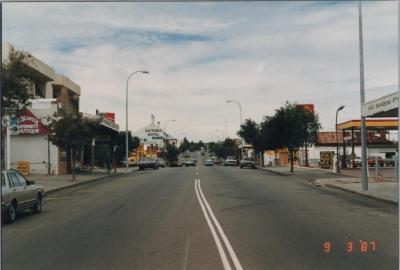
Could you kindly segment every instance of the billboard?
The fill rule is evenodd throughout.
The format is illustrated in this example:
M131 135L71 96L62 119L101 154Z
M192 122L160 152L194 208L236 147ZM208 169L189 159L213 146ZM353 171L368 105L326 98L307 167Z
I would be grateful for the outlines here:
M312 113L314 113L314 104L298 104L295 106L300 107L301 107L308 111Z
M43 135L48 133L47 129L40 120L40 119L35 116L31 111L26 109L16 118L15 122L13 121L11 128L12 130L11 135Z

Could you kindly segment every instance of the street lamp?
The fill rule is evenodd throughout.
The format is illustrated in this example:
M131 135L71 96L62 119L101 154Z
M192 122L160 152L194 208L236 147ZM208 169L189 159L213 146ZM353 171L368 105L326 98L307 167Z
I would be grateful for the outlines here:
M338 137L337 126L338 112L342 110L345 106L343 105L339 107L336 112L336 126L335 124L336 137L337 155L337 171L338 175L340 173L339 158L339 144Z
M166 130L168 121L169 122L175 122L175 119L169 119L171 120L167 120L164 125L164 134L167 135ZM166 149L167 139L165 139L164 144L164 157L166 163Z
M126 167L128 170L129 166L128 161L129 156L128 145L128 86L130 78L135 74L138 73L148 74L150 72L146 71L135 71L128 76L126 83L126 129L125 140L126 148L125 146L126 158Z
M221 132L223 140L225 140L224 132L222 130L218 129L216 129L216 132Z
M232 102L237 104L239 106L240 112L240 121L241 125L243 124L242 117L242 109L241 105L238 101L234 100L228 100L225 102L229 103L233 103ZM242 142L241 153L242 157L241 157L243 160L243 155L244 141L242 137Z

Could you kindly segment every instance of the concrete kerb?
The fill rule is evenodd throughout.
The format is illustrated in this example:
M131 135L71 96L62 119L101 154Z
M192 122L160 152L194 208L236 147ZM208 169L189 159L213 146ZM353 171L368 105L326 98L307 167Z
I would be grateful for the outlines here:
M388 203L395 204L393 205L398 205L398 202L397 202L390 200L373 196L371 195L356 191L347 189L342 187L337 186L329 184L325 184L325 186L332 188L333 188L348 192L355 194L356 194L370 198L378 201L382 201Z
M275 171L275 170L264 167L260 167L260 169L276 174L282 176L289 176L294 174L292 173L286 173Z
M69 185L55 188L47 190L45 190L45 196L58 191L75 187L86 184L91 183L108 178L113 178L117 176L126 175L134 173L136 171L132 171L130 172L122 173L110 174L92 179L90 180L79 182Z

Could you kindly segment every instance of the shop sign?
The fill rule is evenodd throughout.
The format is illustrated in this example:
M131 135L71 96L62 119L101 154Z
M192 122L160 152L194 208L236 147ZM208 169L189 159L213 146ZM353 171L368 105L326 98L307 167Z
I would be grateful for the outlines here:
M163 138L163 136L161 134L162 130L160 129L146 129L145 132L146 132L148 137L149 137L153 140L162 140Z
M320 154L320 167L324 169L331 169L333 165L333 163L334 151L321 151Z
M45 126L43 124L32 112L28 110L24 110L22 114L15 119L17 120L13 123L11 136L12 135L40 135L47 134L47 130Z

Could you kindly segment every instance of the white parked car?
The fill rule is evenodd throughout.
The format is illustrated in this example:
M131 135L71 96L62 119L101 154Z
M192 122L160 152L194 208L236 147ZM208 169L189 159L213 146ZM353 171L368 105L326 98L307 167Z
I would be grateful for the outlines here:
M42 208L42 199L44 195L44 191L43 186L35 185L34 181L29 181L17 171L8 170L1 172L2 196L2 216L10 223L14 222L17 216L17 212L20 212L25 210L29 210L33 213L37 213L41 212Z

